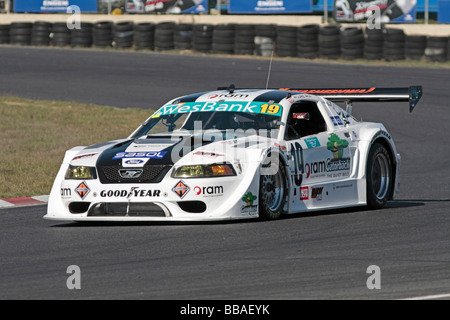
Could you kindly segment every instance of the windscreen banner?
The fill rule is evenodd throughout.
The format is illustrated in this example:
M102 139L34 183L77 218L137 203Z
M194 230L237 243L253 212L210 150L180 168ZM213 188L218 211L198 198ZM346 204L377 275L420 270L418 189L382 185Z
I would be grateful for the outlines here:
M337 21L344 22L364 22L371 18L377 19L381 23L414 23L416 19L417 0L375 0L371 1L365 0L335 0L334 7L334 16Z
M126 12L131 13L149 13L147 14L156 13L179 14L204 14L208 13L208 0L126 0L125 3L126 8Z
M67 8L71 6L78 6L81 12L92 13L98 13L98 4L97 0L14 0L14 12L19 13L67 13Z
M272 14L295 13L312 13L312 0L244 0L229 0L229 13L234 14Z

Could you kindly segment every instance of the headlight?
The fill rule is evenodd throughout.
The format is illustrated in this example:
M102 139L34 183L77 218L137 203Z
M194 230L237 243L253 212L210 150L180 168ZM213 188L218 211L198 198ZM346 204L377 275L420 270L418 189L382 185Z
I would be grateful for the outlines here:
M212 177L216 177L237 176L233 168L230 164L214 164L210 165L195 165L183 166L176 169L171 177L178 178L197 178Z
M95 179L97 178L96 171L94 167L78 166L69 166L65 176L65 179L74 180L82 180Z

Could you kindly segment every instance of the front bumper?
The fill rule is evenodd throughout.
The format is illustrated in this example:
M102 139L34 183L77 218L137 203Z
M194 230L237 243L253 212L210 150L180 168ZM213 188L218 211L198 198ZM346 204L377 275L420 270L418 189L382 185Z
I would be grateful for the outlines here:
M245 172L232 177L201 179L178 179L167 177L161 182L156 184L103 184L98 180L64 180L60 173L66 169L61 168L50 195L47 214L43 217L48 220L69 221L163 221L212 221L253 218L258 218L257 202L250 208L242 199L244 194L250 192L258 196L259 182L259 164L253 163Z

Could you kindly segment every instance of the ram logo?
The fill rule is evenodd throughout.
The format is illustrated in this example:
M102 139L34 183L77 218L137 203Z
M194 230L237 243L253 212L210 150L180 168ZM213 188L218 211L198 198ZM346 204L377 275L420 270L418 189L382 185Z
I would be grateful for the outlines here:
M138 170L121 169L120 171L119 169L119 174L122 178L127 179L133 179L138 178L142 175L143 171L144 170L136 169Z

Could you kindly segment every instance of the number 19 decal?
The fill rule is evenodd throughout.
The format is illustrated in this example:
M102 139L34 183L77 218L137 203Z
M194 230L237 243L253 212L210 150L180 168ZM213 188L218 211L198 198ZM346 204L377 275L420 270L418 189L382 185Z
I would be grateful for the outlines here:
M261 114L278 114L280 110L281 106L277 104L273 104L269 105L270 104L265 104L261 105Z

